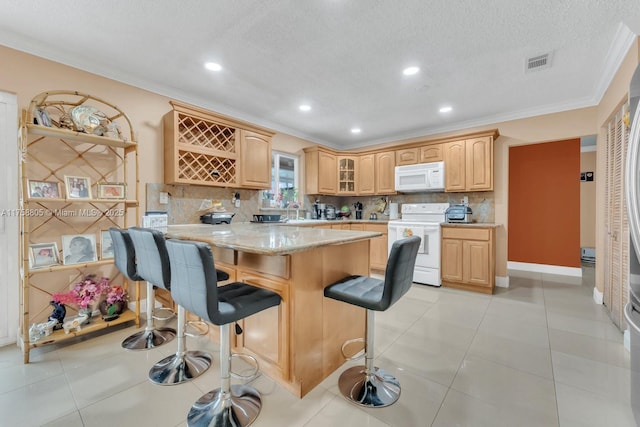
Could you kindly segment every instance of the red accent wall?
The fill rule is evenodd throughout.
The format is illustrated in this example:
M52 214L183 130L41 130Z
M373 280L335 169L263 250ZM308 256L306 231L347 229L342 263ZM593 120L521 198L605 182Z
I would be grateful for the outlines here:
M572 267L580 267L580 139L569 140L513 147L509 148L508 234L508 261Z

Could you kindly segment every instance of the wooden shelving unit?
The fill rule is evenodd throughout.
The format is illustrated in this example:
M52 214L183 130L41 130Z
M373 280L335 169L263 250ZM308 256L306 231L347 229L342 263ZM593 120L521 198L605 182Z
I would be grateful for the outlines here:
M20 302L22 343L24 351L24 363L28 363L31 349L85 335L122 323L133 321L139 326L140 303L138 282L135 287L118 270L102 246L101 235L112 227L129 227L139 223L139 187L137 142L129 118L118 107L94 96L70 91L51 91L42 93L33 98L28 109L23 111L21 117L20 148L21 152L20 207L16 214L20 216L21 253L20 264L22 273ZM116 320L105 322L96 315L80 330L66 334L62 329L31 343L29 339L30 324L46 322L53 309L49 304L53 293L64 292L89 274L110 278L111 284L125 286L135 310L126 310ZM95 235L95 255L92 261L64 265L62 239L64 235ZM111 124L109 136L81 132L70 119L72 108L91 107L104 114L102 124ZM58 250L56 257L59 262L37 267L30 253L31 245L55 243ZM91 186L92 198L68 197L65 186L65 176L86 177ZM58 183L58 198L32 197L29 184L34 181ZM95 198L98 183L123 185L127 195L123 198ZM37 110L46 111L47 121L43 124L41 114L36 118ZM75 316L74 307L67 307L67 320Z

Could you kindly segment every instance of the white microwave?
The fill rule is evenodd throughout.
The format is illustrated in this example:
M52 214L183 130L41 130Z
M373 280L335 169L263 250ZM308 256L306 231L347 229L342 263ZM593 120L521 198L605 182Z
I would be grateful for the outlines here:
M399 192L429 192L444 191L444 162L434 162L417 164L400 166L395 166L395 190Z

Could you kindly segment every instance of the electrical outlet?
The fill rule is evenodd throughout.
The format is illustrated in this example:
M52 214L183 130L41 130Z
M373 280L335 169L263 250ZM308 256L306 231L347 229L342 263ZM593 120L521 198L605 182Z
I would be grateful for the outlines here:
M235 199L235 207L238 208L240 207L240 199Z
M166 192L160 192L159 195L159 203L162 204L168 204L168 193Z

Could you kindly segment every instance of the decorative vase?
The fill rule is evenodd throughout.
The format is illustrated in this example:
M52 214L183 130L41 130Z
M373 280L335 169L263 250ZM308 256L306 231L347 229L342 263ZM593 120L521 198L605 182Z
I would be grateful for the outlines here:
M117 319L124 310L125 306L125 302L121 301L117 301L111 304L104 300L100 302L98 307L102 315L103 320L107 321Z

